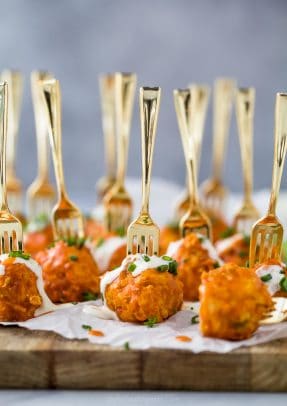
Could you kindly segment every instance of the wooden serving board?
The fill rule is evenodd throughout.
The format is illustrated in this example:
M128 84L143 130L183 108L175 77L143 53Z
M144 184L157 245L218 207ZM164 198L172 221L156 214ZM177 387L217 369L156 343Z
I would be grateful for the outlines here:
M16 327L6 327L0 326L0 388L57 388L86 389L91 388L106 389L177 389L211 391L287 391L287 340L279 340L263 345L241 349L225 354L206 353L194 354L188 351L176 350L127 350L91 344L86 340L68 340L50 332L30 331Z

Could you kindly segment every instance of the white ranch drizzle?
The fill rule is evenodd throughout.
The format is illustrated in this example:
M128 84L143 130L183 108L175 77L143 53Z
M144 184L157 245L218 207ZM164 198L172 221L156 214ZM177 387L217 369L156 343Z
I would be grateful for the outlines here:
M42 270L40 266L36 261L31 258L28 260L19 257L15 257L14 264L18 263L23 264L29 269L36 275L36 282L38 291L42 299L42 303L40 307L36 310L34 316L40 316L38 315L57 309L57 306L53 304L47 295L44 289L42 274ZM2 254L0 257L0 261L2 262L8 258L8 254ZM1 270L0 268L1 275L5 275L5 265L1 264Z
M108 267L112 256L117 249L126 244L126 238L116 237L112 237L107 239L103 242L103 244L98 247L96 246L89 245L89 247L96 262L99 268L100 274L105 273L103 272L109 271Z
M281 266L276 264L264 265L264 264L260 266L260 267L256 269L256 273L259 278L261 278L266 275L270 274L271 275L271 279L267 281L263 281L264 283L267 287L270 294L273 295L277 292L281 290L280 286L280 282L284 276L280 271L284 270L283 269L283 265Z
M208 254L210 258L216 261L222 266L223 262L219 257L217 252L215 248L212 244L209 239L205 237L200 234L196 234L198 238L202 238L201 246L208 251ZM185 239L180 239L180 240L170 243L167 251L167 255L173 257L179 248L182 244L184 240Z
M218 255L221 255L224 251L230 247L235 243L242 240L243 236L242 234L238 233L232 236L221 240L217 242L215 246L217 251Z
M103 319L111 319L118 320L116 313L109 308L106 303L105 293L107 286L114 282L125 269L127 269L128 264L132 263L136 266L134 270L131 274L133 277L137 277L143 272L148 269L153 269L163 265L168 265L170 261L165 260L161 257L155 256L149 256L150 261L145 261L143 254L137 254L135 255L131 255L124 259L120 267L112 271L107 272L101 279L100 288L103 299L103 306L88 305L84 306L84 312L86 313L93 314L97 317Z

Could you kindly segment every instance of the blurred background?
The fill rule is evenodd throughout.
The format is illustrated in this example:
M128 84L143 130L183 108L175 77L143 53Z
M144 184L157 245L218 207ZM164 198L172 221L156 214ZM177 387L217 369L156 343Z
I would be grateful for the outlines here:
M29 185L36 175L36 153L34 125L30 92L30 71L34 69L46 69L52 71L61 82L63 110L63 143L64 163L68 187L72 196L88 196L91 206L95 198L94 186L99 177L103 175L104 167L98 80L99 73L117 71L135 71L138 75L138 85L162 86L162 99L155 150L153 176L184 184L185 172L182 149L173 105L172 90L178 87L184 87L191 82L204 82L212 85L216 76L228 76L236 78L240 86L256 86L255 125L255 188L270 186L273 154L273 129L275 92L287 90L287 2L283 0L216 0L146 0L141 2L132 0L69 0L47 1L43 0L9 1L2 0L0 17L1 55L2 68L13 68L22 70L26 77L18 147L18 172L25 185ZM225 169L225 182L234 192L242 189L241 166L235 116L233 112ZM138 100L137 93L131 136L128 175L137 177L141 174L140 153L140 134ZM212 121L212 107L210 102L205 132L200 174L201 181L211 172ZM283 185L287 183L284 174Z

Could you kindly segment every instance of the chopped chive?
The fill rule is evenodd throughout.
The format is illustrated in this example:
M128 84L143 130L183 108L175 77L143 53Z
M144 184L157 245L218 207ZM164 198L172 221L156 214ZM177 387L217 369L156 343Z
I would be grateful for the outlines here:
M127 268L128 272L132 272L130 273L134 272L135 268L136 270L136 264L135 263L131 263L130 265L129 263L128 270Z
M103 245L105 241L106 240L102 237L100 238L99 238L96 244L96 246L97 248Z
M169 270L169 266L168 264L164 264L159 266L156 268L159 272L164 272Z
M162 259L166 261L174 261L172 260L174 259L169 256L166 255L162 256Z
M125 342L124 344L124 348L127 352L128 350L129 352L130 348L129 342Z
M144 255L142 256L145 262L149 262L150 261L150 257L148 255Z
M126 232L124 227L121 227L117 228L115 232L116 232L116 234L120 237L124 237L126 233Z
M90 325L86 325L84 324L83 323L82 328L89 331L93 329L92 328Z
M217 261L214 263L214 267L215 269L220 267L220 265L218 261Z
M280 282L281 283L279 283L282 290L282 291L287 292L287 277L283 277Z
M278 273L283 274L285 275L285 272L282 268L282 270L280 270L280 272Z
M156 317L151 317L147 319L148 320L144 322L144 325L148 326L146 327L152 328L157 322L157 317L155 316Z
M99 295L91 292L83 292L82 295L83 301L86 301L97 300L99 296L97 296Z
M249 246L250 244L250 236L245 234L243 237L243 240L245 244Z
M174 275L177 275L177 269L178 265L176 260L172 260L174 261L169 262L169 267L168 272Z
M270 274L266 274L260 277L262 278L260 278L263 282L267 282L272 279L272 275L269 273Z
M248 253L244 251L240 251L238 254L240 258L245 258L248 254Z
M235 232L234 228L230 227L226 228L220 235L220 238L224 239L229 237L233 235Z
M78 256L74 255L72 255L69 257L71 261L75 262L78 261Z
M191 324L198 324L199 322L199 317L200 316L196 315L192 317L191 320Z
M8 255L8 257L13 258L21 258L25 260L29 260L31 257L31 255L23 252L24 251L18 250L20 251L10 251Z

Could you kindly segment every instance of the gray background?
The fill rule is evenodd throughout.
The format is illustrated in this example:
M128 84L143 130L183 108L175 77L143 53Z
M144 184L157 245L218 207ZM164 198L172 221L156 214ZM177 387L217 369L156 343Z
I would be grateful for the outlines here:
M61 80L63 108L63 136L64 162L68 186L73 196L81 194L94 200L94 184L103 173L103 146L97 77L99 73L111 71L137 71L139 85L159 85L163 88L162 100L156 144L153 175L184 183L184 168L183 157L172 100L172 90L193 81L206 82L212 84L216 76L228 75L236 78L241 86L256 86L255 149L255 187L260 188L270 185L273 150L273 124L275 91L286 91L287 73L287 1L249 0L203 0L199 1L187 0L57 0L14 0L6 1L2 0L0 18L0 51L2 68L11 67L23 70L26 76L25 91L18 150L18 172L26 185L32 181L36 171L36 155L34 127L30 94L29 74L32 69L39 68L51 70ZM241 190L242 186L237 132L233 113L227 161L225 167L225 180L232 190ZM140 139L138 105L136 98L131 138L128 175L140 176ZM210 172L212 108L210 104L205 134L200 179L204 179Z

